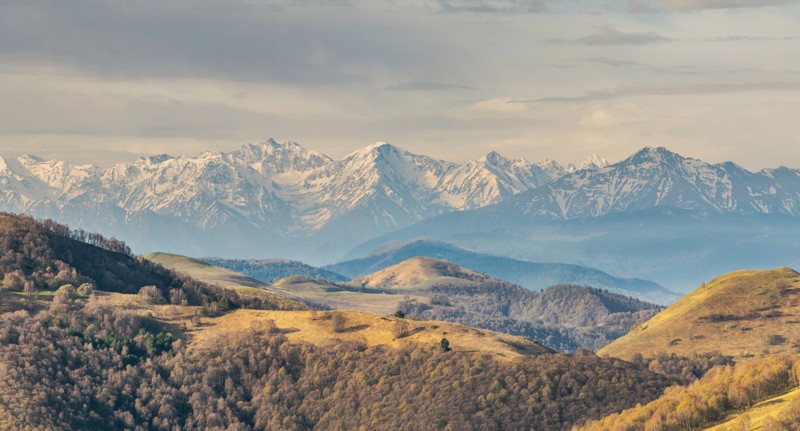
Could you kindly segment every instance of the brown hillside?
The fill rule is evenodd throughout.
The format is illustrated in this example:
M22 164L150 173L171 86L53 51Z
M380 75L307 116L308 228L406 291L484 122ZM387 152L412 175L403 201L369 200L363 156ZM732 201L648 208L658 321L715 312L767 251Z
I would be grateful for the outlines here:
M761 271L741 271L722 276L701 287L680 300L648 321L636 327L628 334L597 352L630 360L638 353L648 358L664 352L687 356L696 353L719 352L733 357L737 360L750 358L761 353L791 352L800 338L800 274L790 268L780 268L775 270Z

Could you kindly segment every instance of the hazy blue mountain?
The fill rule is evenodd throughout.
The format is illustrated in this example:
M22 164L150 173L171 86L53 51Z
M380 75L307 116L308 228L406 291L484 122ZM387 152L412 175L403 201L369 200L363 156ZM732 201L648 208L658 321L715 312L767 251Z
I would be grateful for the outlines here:
M647 280L618 278L601 271L581 266L557 263L537 263L469 251L446 243L423 240L417 240L409 243L395 243L377 249L367 257L338 263L325 268L352 278L380 270L417 256L422 256L447 261L494 277L512 282L532 290L539 290L558 284L586 285L602 289L608 289L618 293L661 304L672 303L679 295L653 282Z
M460 213L433 219L362 244L347 255L348 259L364 256L378 245L393 241L409 241L416 238L426 238L449 242L458 246L485 253L511 257L523 260L561 262L593 267L618 276L651 279L677 292L688 292L719 274L743 268L765 269L783 266L796 267L800 264L800 218L780 215L751 215L717 214L663 207L644 210L609 214L601 217L571 220L522 220L513 218L489 217L473 212Z

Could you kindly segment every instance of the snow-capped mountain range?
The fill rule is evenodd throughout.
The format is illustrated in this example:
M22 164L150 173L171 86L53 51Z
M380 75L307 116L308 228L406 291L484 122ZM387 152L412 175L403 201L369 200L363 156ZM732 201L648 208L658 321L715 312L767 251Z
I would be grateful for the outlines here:
M670 207L724 214L780 214L790 216L800 216L800 170L783 167L751 172L731 162L712 164L679 155L664 148L644 148L623 161L597 169L576 171L536 189L516 195L497 205L492 211L508 212L512 211L533 218L572 219L596 217L611 213L660 207Z
M533 163L523 159L508 159L494 151L479 160L458 164L411 153L386 143L376 143L336 160L291 142L281 143L269 140L260 144L249 144L230 152L205 152L196 157L160 155L140 158L134 162L103 168L91 165L72 165L64 161L46 160L33 156L0 159L0 210L55 218L83 228L117 234L137 246L137 239L160 233L179 232L233 239L239 239L276 244L312 237L336 248L353 244L420 220L452 211L474 209L501 202L513 195L537 188L576 170L573 166L564 167L552 161ZM593 154L581 167L585 169L596 169L605 165L606 161ZM259 249L254 243L250 253Z
M317 262L332 262L357 244L421 221L461 212L473 223L488 225L502 218L517 220L535 219L572 220L661 206L728 214L765 214L800 215L800 171L782 167L753 173L733 163L711 164L681 156L662 148L646 148L613 165L592 154L580 167L564 166L549 160L535 163L522 159L508 159L493 151L481 159L458 164L415 154L385 143L377 143L335 160L291 142L279 143L271 140L260 144L249 144L230 152L205 152L197 156L152 156L105 168L27 156L0 159L0 210L53 218L74 226L118 236L140 251L167 250L197 255L225 255L233 257L283 256L308 259Z

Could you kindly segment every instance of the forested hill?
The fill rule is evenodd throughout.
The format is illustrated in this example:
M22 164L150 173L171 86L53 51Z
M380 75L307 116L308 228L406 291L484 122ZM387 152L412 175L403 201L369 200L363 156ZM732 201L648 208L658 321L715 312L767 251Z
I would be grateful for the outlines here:
M53 290L68 284L75 286L86 284L97 290L129 294L136 293L144 286L155 286L165 299L178 295L190 304L199 304L204 301L213 302L225 297L229 304L259 308L278 309L300 309L304 306L274 295L266 293L258 298L245 298L235 292L208 285L171 271L140 257L134 257L123 242L97 234L76 230L50 220L38 221L30 217L4 213L0 213L0 273L3 277L3 289L11 291L23 291L27 289Z
M449 282L431 286L429 302L424 303L413 298L401 302L398 308L409 316L417 318L457 322L465 325L528 337L559 351L574 351L580 348L599 349L611 341L625 334L638 323L645 321L664 308L657 305L602 290L584 286L563 285L553 286L541 292L533 292L519 286L499 280L490 280L475 284Z

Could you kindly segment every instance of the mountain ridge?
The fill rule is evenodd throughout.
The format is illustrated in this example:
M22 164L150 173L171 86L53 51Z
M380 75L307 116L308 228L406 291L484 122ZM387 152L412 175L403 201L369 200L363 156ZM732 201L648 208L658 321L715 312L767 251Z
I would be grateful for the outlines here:
M336 160L292 142L279 143L271 139L260 144L247 144L230 152L206 151L196 156L153 155L103 168L92 165L77 165L28 155L0 160L0 210L30 214L39 217L52 217L69 224L126 238L138 249L155 249L204 255L212 240L228 237L241 238L250 250L257 250L255 242L268 242L302 250L317 247L319 253L342 250L369 238L446 212L483 207L551 181L566 172L566 168L553 162L531 163L524 159L508 159L493 151L479 160L458 164L412 153L387 143L375 143ZM161 247L156 241L147 239L176 229L193 234L182 248ZM153 235L138 235L138 231L153 230ZM235 257L253 257L256 253L248 252Z

